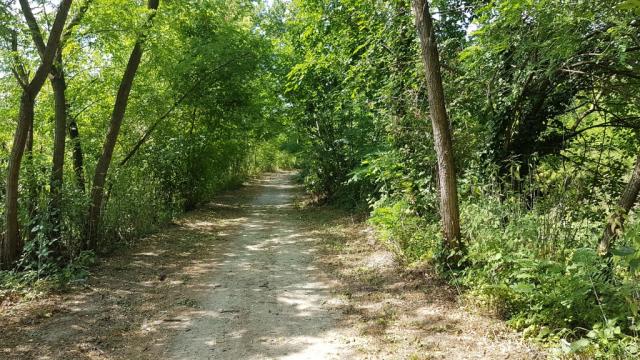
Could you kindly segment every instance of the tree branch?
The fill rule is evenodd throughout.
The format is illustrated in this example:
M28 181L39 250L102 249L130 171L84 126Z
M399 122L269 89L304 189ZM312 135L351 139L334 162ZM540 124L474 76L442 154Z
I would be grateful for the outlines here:
M44 55L46 46L43 39L41 30L29 4L28 0L19 0L23 15L28 26L30 30L31 36L41 58L44 58Z
M60 39L72 2L72 0L62 0L60 4L45 48L42 55L42 61L28 87L30 92L39 92L50 71L57 52ZM22 2L26 2L26 0L19 0Z
M90 6L94 0L87 0L83 2L78 11L71 20L63 32L61 39L61 43L60 48L62 48L66 42L66 41L75 27L79 24L85 15Z
M202 82L205 78L201 78L193 84L179 99L175 101L169 109L148 128L143 137L138 140L134 146L120 163L119 165L123 166L135 155L142 145L146 142L153 132L165 118L167 118ZM239 54L239 55L225 62L211 71L213 72L218 71L232 62L243 54Z
M28 75L24 67L17 54L18 49L17 38L17 33L14 29L11 32L11 43L10 47L13 54L13 60L14 64L10 67L13 74L20 86L24 89L26 89L28 85Z

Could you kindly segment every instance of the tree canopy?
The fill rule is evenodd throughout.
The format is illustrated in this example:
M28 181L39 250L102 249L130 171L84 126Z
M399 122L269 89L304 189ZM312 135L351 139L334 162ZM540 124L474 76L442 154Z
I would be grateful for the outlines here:
M415 0L190 0L178 1L72 0L0 1L0 195L1 265L8 272L47 277L59 275L79 257L103 253L147 235L177 216L206 202L215 194L261 172L281 168L298 168L300 180L318 201L368 214L370 225L407 266L428 262L453 283L462 285L481 305L498 307L498 313L529 336L553 343L566 339L559 352L585 352L591 356L634 357L640 353L637 335L640 257L640 223L634 211L640 186L640 2L636 0Z

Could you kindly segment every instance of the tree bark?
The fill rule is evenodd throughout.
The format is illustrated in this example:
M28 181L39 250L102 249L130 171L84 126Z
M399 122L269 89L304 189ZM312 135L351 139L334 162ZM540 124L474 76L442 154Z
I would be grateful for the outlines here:
M67 38L74 27L79 24L93 0L86 0L81 6L66 28L62 32L55 58L52 66L50 80L55 98L55 123L52 166L50 184L49 205L48 203L50 229L49 238L53 240L60 240L61 234L62 199L63 173L65 150L65 136L67 117L66 84L62 59L62 52ZM40 28L27 0L19 0L34 43L42 60L46 51L46 46L44 42ZM55 257L60 254L60 242L56 241L51 250Z
M433 26L433 22L427 0L414 0L413 5L416 17L416 25L421 42L422 54L428 89L428 96L434 139L434 144L437 156L440 197L440 211L446 248L458 250L462 248L460 232L457 185L449 120L447 115L445 101L437 42Z
M52 77L50 81L53 89L55 101L55 115L54 138L52 166L50 182L50 201L49 206L51 230L50 237L53 240L57 240L57 245L52 250L57 253L60 248L59 243L61 239L61 222L62 210L61 206L62 200L63 172L65 152L65 143L67 119L66 84L62 63L61 49L59 49L56 64L53 68Z
M21 99L18 124L14 137L13 143L8 162L8 170L6 184L6 215L5 213L6 229L1 249L0 260L3 269L10 268L20 255L22 248L21 238L19 234L18 219L18 187L20 166L27 140L30 126L33 121L35 100L27 92L23 92Z
M113 110L109 127L103 147L102 154L97 163L93 179L91 194L91 201L88 213L87 236L86 248L90 250L97 250L98 225L101 217L102 205L104 194L104 189L107 173L112 159L113 153L128 103L129 96L138 67L140 63L143 51L142 47L144 40L144 34L136 42L127 64L123 77L120 84ZM149 0L148 4L148 8L153 11L150 15L147 23L147 27L154 16L159 4L159 0Z
M636 160L632 175L624 190L618 203L618 208L606 225L602 237L598 246L598 253L602 256L610 256L610 250L618 235L622 230L624 225L625 217L634 205L640 191L640 154Z
M0 267L9 269L18 258L21 252L21 243L18 219L19 175L23 156L29 130L33 123L35 100L43 85L51 69L71 4L73 0L63 0L60 4L45 48L42 54L42 60L31 81L23 87L17 126L8 165L7 174L5 207L6 205L6 231L0 247ZM28 17L27 11L24 7L25 2L21 1L23 12Z
M36 218L37 212L37 204L40 192L38 188L37 180L38 170L34 161L33 155L34 135L34 120L32 117L30 127L28 133L25 147L26 163L27 163L25 183L28 195L26 200L27 210L27 217L29 220L29 226L27 230L27 237L28 241L33 241L35 237L35 232L33 231L36 223L32 220ZM25 241L21 239L20 249Z
M70 120L68 128L69 135L73 148L72 147L73 161L73 165L75 176L76 184L79 189L83 194L86 190L84 171L84 156L80 139L79 129L75 120Z
M66 98L66 83L62 53L67 40L74 27L78 25L86 13L93 0L86 0L80 7L63 32L56 58L51 73L52 76L50 80L54 94L55 104L55 120L54 141L52 165L50 184L50 196L49 207L51 231L49 235L50 239L54 240L52 250L54 256L60 255L62 231L61 225L62 213L62 194L64 175L65 142L68 114L68 106ZM79 143L74 143L74 164L75 162L75 147L80 148L80 156L82 159L82 152ZM84 193L84 177L78 182L82 184L82 190Z

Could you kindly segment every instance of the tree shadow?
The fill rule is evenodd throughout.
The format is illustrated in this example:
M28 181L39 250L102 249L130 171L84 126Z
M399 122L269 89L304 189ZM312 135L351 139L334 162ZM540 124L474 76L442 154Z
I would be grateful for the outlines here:
M285 358L336 358L352 351L345 346L344 335L339 327L340 312L326 305L332 296L330 283L322 275L315 262L318 239L302 225L292 200L300 192L285 179L271 180L252 185L259 188L257 197L240 202L235 197L231 199L240 208L246 211L245 220L230 236L229 246L221 251L215 262L219 265L209 278L190 289L199 303L199 307L180 314L184 321L176 322L172 327L180 332L169 343L168 358L177 359L210 358L220 359ZM211 292L211 283L217 284L215 290ZM229 206L228 202L214 206Z
M52 358L61 359L117 358L231 359L246 358L329 358L345 353L338 320L340 313L325 304L331 296L330 286L314 263L316 238L312 232L304 232L292 200L301 193L290 181L291 174L272 174L239 190L227 192L199 210L187 214L173 225L127 249L118 250L100 263L86 283L77 283L71 291L21 305L0 316L3 328L0 344L0 357L10 359Z

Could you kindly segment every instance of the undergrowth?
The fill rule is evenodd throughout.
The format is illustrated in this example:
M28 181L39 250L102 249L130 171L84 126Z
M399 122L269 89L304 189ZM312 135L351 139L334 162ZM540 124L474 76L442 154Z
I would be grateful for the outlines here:
M461 218L467 250L462 270L451 271L442 268L438 259L438 249L441 242L439 223L431 218L418 215L404 199L377 201L369 221L377 231L379 239L398 255L407 267L424 260L437 264L451 282L465 290L463 296L468 304L505 319L514 328L523 332L524 336L552 347L551 354L560 357L571 357L631 359L640 356L640 343L637 330L640 287L637 272L640 261L640 222L631 220L624 237L619 243L611 262L598 256L595 250L602 223L587 218L562 202L552 201L527 209L516 197L504 199L484 193L468 197L461 204Z
M100 226L100 247L95 253L83 251L86 218L87 198L72 181L64 182L60 237L56 238L49 235L54 232L50 227L48 197L42 196L32 202L33 214L28 214L25 208L21 213L24 225L22 233L25 244L20 260L11 271L0 271L0 303L5 299L29 299L54 291L62 291L75 282L82 281L88 276L90 267L95 261L97 255L111 252L119 248L131 246L140 239L157 231L181 214L206 202L220 192L239 187L247 180L261 173L291 167L293 162L292 157L280 150L277 142L265 142L247 153L236 156L234 166L229 165L231 155L226 155L227 159L221 159L222 155L206 154L188 168L175 163L169 164L154 163L157 159L149 154L149 161L139 166L124 167L114 170L107 186L104 214ZM3 229L0 219L0 237Z
M8 271L0 271L0 305L5 301L28 300L34 299L52 292L64 291L71 285L84 282L90 274L90 269L96 262L96 257L94 253L90 251L84 251L63 266L50 262L40 264L22 261L23 266L19 269Z

